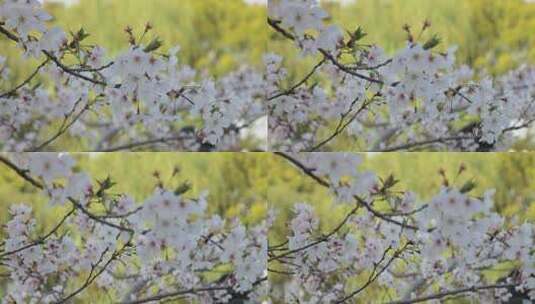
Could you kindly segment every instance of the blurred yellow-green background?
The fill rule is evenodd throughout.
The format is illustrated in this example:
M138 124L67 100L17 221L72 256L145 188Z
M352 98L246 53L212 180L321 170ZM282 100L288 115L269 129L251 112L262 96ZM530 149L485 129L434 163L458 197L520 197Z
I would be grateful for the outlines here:
M76 170L86 170L97 180L102 180L109 176L118 184L112 189L114 193L126 192L133 195L139 203L149 196L160 181L167 187L173 189L187 181L193 187L187 195L193 197L205 190L209 191L209 212L219 214L229 219L238 217L247 224L254 224L264 219L268 208L276 210L277 218L269 237L273 244L278 243L287 236L287 222L292 214L292 207L295 203L304 202L312 204L321 219L321 227L327 231L340 222L349 206L333 204L333 197L324 189L279 156L269 153L94 153L90 154L73 154L78 163ZM480 195L489 188L496 188L495 210L509 218L516 217L520 220L535 220L535 153L380 153L376 154L364 154L363 169L374 170L381 177L385 178L392 173L399 181L394 190L404 191L409 189L415 191L423 203L437 192L444 181L438 171L443 169L451 184L459 186L470 180L477 183L472 195ZM34 188L4 166L0 166L0 226L8 220L7 207L14 203L26 202L34 206L38 225L38 232L47 231L59 220L64 212L61 207L51 208L44 197ZM81 299L97 299L100 304L108 301L97 288L90 288ZM7 280L0 277L0 297ZM457 173L462 164L467 170L458 177ZM271 279L278 283L285 278L274 275ZM377 290L372 288L366 296L372 296ZM154 177L155 171L159 174L160 180ZM6 235L1 231L0 240ZM176 168L181 169L173 176Z
M177 45L181 47L180 61L210 75L221 75L242 64L260 65L262 54L266 52L267 43L266 12L265 5L244 0L81 0L68 5L69 1L45 1L46 9L54 18L50 24L62 26L67 31L77 32L82 26L91 36L84 42L91 44L98 44L105 47L112 55L128 47L128 39L124 29L131 25L139 39L147 21L154 26L152 33L145 38L146 44L156 35L165 41L162 50L167 50ZM1 55L7 57L14 77L10 82L22 80L31 71L31 67L36 65L37 61L26 62L21 59L20 51L9 41L2 37L0 41Z
M95 186L109 176L117 184L110 190L110 194L126 193L132 195L139 204L150 196L156 187L161 184L169 190L180 188L187 183L192 189L182 195L196 199L201 192L208 191L208 213L217 214L229 220L238 218L246 225L256 225L266 218L267 204L267 185L265 159L266 155L254 153L92 153L90 154L71 154L77 162L75 170L90 173ZM9 219L8 207L13 204L24 203L32 206L37 223L35 237L43 235L52 229L70 207L67 203L65 207L51 207L42 192L31 185L5 166L0 163L0 244L6 236L3 226ZM72 303L112 303L106 292L93 285ZM0 265L0 299L10 278L4 276L7 270ZM170 303L182 303L177 300ZM77 231L70 231L75 236Z
M113 55L127 47L127 36L124 32L125 27L132 26L138 36L147 22L151 22L155 27L146 38L147 42L157 35L164 40L162 52L176 45L181 45L181 61L202 71L206 74L219 76L242 64L246 64L261 67L263 54L267 52L280 53L290 64L286 65L289 70L288 85L308 73L315 59L302 60L293 44L283 39L266 25L267 12L265 2L247 0L80 0L66 6L64 1L45 1L46 8L54 17L51 25L61 25L67 30L76 31L83 27L91 35L85 42L103 45ZM410 25L414 32L418 32L425 19L431 21L432 27L422 36L423 40L436 33L441 37L442 41L438 48L443 50L452 45L458 45L458 61L472 66L477 70L499 75L524 63L530 64L535 62L535 11L535 3L523 0L322 0L323 5L332 15L333 21L350 31L361 25L368 34L362 41L381 45L390 53L404 45L406 36L402 28L404 24ZM39 63L35 60L25 61L12 42L0 36L0 54L6 56L13 76L0 82L0 91L5 91L27 77ZM356 141L340 136L339 140L332 141L332 150L355 150ZM515 145L514 150L533 149L533 141L523 140ZM75 148L81 144L64 137L58 141L57 146L67 146Z
M49 26L60 26L67 32L78 32L82 27L90 36L83 42L88 45L100 45L107 50L109 56L113 56L129 48L127 33L124 29L128 26L133 28L138 44L146 24L149 23L154 27L143 39L145 46L158 36L163 42L163 46L157 52L165 53L176 46L181 47L178 56L181 65L191 66L200 72L199 77L221 76L244 65L262 68L262 57L267 47L266 6L255 0L85 0L52 0L44 1L45 9L54 17ZM9 78L0 80L0 92L6 92L25 80L40 63L40 60L24 59L21 50L11 41L0 35L0 56L6 57L8 66L11 72ZM53 142L48 148L52 151L88 151L87 142L66 135ZM46 138L50 138L62 124L59 120L43 130ZM249 135L243 142L243 148L258 147L258 138ZM31 85L47 81L37 76Z
M405 46L408 34L402 29L404 25L410 26L412 34L424 43L435 34L442 40L435 50L444 51L453 46L457 46L457 63L469 65L476 71L476 75L486 75L499 76L524 64L535 64L535 1L522 0L322 0L322 5L331 15L331 21L349 31L355 31L360 25L368 35L360 42L364 44L376 44L384 48L388 55ZM293 43L271 29L270 34L269 50L276 53L283 54L289 74L283 87L289 87L303 78L321 58L303 57ZM329 144L329 151L361 151L363 147L359 141L342 134ZM535 149L535 131L532 127L526 134L520 134L512 149L518 151ZM420 36L422 25L426 20L431 22L431 27ZM325 138L332 133L328 128L318 132L320 138ZM321 76L313 76L309 84L325 81Z
M459 48L457 55L459 62L469 65L479 70L486 70L493 74L500 74L525 62L535 62L535 38L531 33L535 32L535 4L524 0L440 0L436 1L416 0L359 0L346 7L342 8L331 3L331 9L336 19L340 20L351 29L359 25L363 26L368 34L367 41L376 41L390 51L403 46L406 35L400 28L407 23L415 34L419 33L424 20L429 20L432 26L429 34L436 33L443 39L442 48L457 44Z
M410 153L372 153L362 154L364 161L361 170L370 170L377 173L379 177L385 179L391 174L400 181L393 190L405 191L410 190L416 193L423 204L439 191L444 180L439 171L444 170L450 185L461 187L468 181L473 181L477 184L471 194L477 196L482 195L487 189L496 189L494 210L505 216L512 218L535 220L535 153L425 153L414 152ZM314 205L325 227L331 227L341 219L347 206L336 205L331 194L309 177L301 174L299 170L280 157L270 156L270 182L268 186L268 198L270 206L279 210L281 223L286 222L291 212L292 205L299 202L306 202ZM287 225L277 225L271 236L278 241L283 236ZM458 176L459 166L465 166L466 170Z
M501 74L524 63L535 63L535 37L531 34L535 32L535 3L524 0L355 0L322 0L322 6L332 15L332 21L348 30L354 31L358 26L362 26L367 35L362 42L381 45L389 54L405 45L406 34L402 27L407 24L417 36L425 20L431 21L432 26L420 39L424 40L437 33L443 41L440 46L444 51L448 46L458 45L458 62L469 65L478 70L497 75ZM271 30L269 50L298 56L294 47ZM298 75L308 72L303 66L291 64L290 70Z
M175 189L185 183L191 185L191 190L186 194L191 197L197 196L203 191L209 191L209 211L230 218L239 217L247 223L258 223L266 212L267 188L262 154L252 153L170 153L83 153L71 154L75 159L77 163L75 170L89 173L95 184L109 176L117 185L113 187L113 193L127 193L133 196L137 202L141 202L152 194L155 188L161 183L168 189ZM13 203L29 203L35 206L37 214L45 217L43 223L49 223L49 217L53 221L58 212L48 207L48 202L38 189L27 183L5 166L0 164L0 210L7 211L7 207ZM5 223L8 216L7 212L0 212L0 223ZM160 176L159 180L156 175Z
M494 210L507 217L509 223L514 217L521 222L525 220L535 221L535 153L382 153L378 154L363 154L365 158L362 170L372 170L385 180L391 173L400 181L391 191L413 190L423 204L439 191L444 179L438 171L444 170L450 185L461 187L468 181L474 181L476 186L470 193L475 196L479 196L489 189L496 189ZM277 210L278 217L269 235L270 244L281 244L289 234L288 222L291 217L294 204L305 202L311 204L320 219L320 229L326 235L338 225L353 206L345 204L335 204L333 195L326 189L281 158L274 156L270 165L272 174L268 189L269 206ZM396 293L391 290L372 285L350 303L384 303L394 299L387 297ZM487 275L496 279L507 275L510 270L509 265L498 265L503 267L491 270ZM269 273L270 279L276 291L289 277L276 273ZM361 287L368 279L370 271L363 271L359 276L351 280L352 287ZM459 298L446 300L447 303L463 304L474 303L485 303ZM274 269L284 270L284 265L272 265ZM462 164L467 169L458 176L459 169Z
M164 50L180 44L182 52L181 61L214 75L219 75L243 63L261 66L261 56L267 51L280 53L288 58L293 78L308 71L307 67L312 61L298 62L294 60L297 55L295 47L268 29L265 21L267 16L266 7L261 1L230 0L81 0L67 6L62 2L45 2L47 9L54 17L52 24L62 26L67 30L76 31L83 26L90 35L87 43L104 45L113 55L128 46L124 28L130 24L139 35L146 22L151 22L155 28L152 32L164 40ZM403 0L323 0L323 5L331 14L334 21L348 30L353 30L360 24L368 34L364 42L382 45L389 53L404 45L406 33L401 29L404 24L410 25L414 32L418 32L425 19L431 21L432 26L426 35L437 34L442 38L441 48L457 44L459 62L468 64L479 70L484 70L495 75L500 74L523 63L534 63L535 56L535 3L524 0ZM11 42L2 37L0 41L3 56L7 56L15 77L8 82L22 79L37 62L28 63L21 60L21 55Z

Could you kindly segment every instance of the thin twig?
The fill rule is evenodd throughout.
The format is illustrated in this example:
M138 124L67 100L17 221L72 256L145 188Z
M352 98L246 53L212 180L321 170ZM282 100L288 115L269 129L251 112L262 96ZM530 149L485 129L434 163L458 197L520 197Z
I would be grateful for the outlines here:
M106 248L104 252L101 255L98 261L93 265L91 270L84 284L67 296L54 304L60 304L67 303L71 299L82 292L86 289L105 271L106 271L110 264L116 260L127 248L131 246L132 234L130 237L120 249L114 251L113 253L106 263L95 273L95 271L100 263L102 262L106 253L108 252L109 248Z
M178 136L174 137L167 137L163 138L151 139L143 141L134 142L114 147L103 149L95 152L115 152L125 150L132 150L130 149L141 147L158 143L165 143L173 141L177 141L178 142L190 139L194 139L192 137L182 136Z
M68 197L68 199L74 207L83 213L91 219L97 222L102 224L125 232L134 233L135 231L130 228L121 226L114 223L108 221L94 214L88 210L77 201L71 197ZM27 171L20 168L15 164L5 157L0 155L0 163L2 163L17 173L21 177L35 187L42 190L46 188L40 183L40 182L36 180L27 173Z
M495 289L512 288L517 286L513 284L494 284L492 285L474 286L460 289L447 291L427 296L413 299L389 302L388 304L409 304L423 302L432 300L441 299L449 296L461 294L466 293L474 293L480 290Z
M54 303L57 304L61 304L66 302L80 293L90 285L106 268L109 264L112 259L110 257L110 259L106 265L107 266L102 267L98 273L94 276L93 275L98 266L103 260L106 253L108 252L109 248L106 248L101 254L98 260L95 264L92 264L92 266L88 276L83 285L78 288L66 297Z
M336 301L335 303L338 304L345 303L345 302L361 292L378 279L383 272L387 270L395 259L399 257L399 256L407 247L410 243L406 243L403 247L396 251L386 264L378 273L377 270L378 266L383 262L391 248L387 248L383 254L382 258L376 263L374 268L369 278L365 284L356 290L352 292L343 298Z
M294 92L295 90L308 81L308 80L317 70L319 68L324 64L326 60L322 58L322 60L318 62L306 76L300 81L286 90L278 93L274 95L267 98L268 101L278 98L282 96L288 95Z
M390 217L394 215L388 214L384 214L376 210L367 202L361 198L355 195L353 197L359 204L363 206L371 213L378 218L390 223L394 224L407 229L416 230L420 229L416 226L401 222ZM331 188L330 184L315 174L312 169L311 169L306 166L301 162L293 157L285 153L281 152L275 152L275 156L276 155L280 156L289 161L296 166L301 170L307 175L312 178L322 186L327 188Z
M50 60L48 58L40 64L29 77L22 82L18 85L9 91L0 95L0 98L2 98L10 96L14 94L21 88L28 84L39 72L40 70L48 64Z
M307 249L314 246L327 241L334 235L340 231L347 222L358 210L359 206L353 208L335 228L329 233L318 240L295 249L287 251L279 255L275 255L268 259L268 263L274 260L278 260L285 257L293 254Z
M472 136L453 136L449 137L443 137L427 140L415 142L411 142L409 143L378 150L373 152L391 152L410 149L413 148L425 145L439 143L444 143L450 141L469 140L475 138Z
M90 82L94 84L106 86L109 85L105 82L101 81L85 76L70 68L65 65L55 56L48 51L42 49L42 52L46 57L54 62L56 66L65 72L71 75L76 77ZM7 38L13 41L19 43L21 39L2 26L0 24L0 33L4 34Z
M65 118L62 124L56 133L54 134L47 140L35 147L27 151L28 152L36 152L40 151L49 145L61 136L68 130L69 130L72 125L79 120L82 115L90 108L89 104L86 104L78 114L72 118L70 122L68 124L67 122L70 116L75 111L76 107L76 104L74 107L71 112Z
M316 151L326 144L328 143L344 131L357 117L371 102L368 103L364 102L361 106L350 118L350 119L344 122L345 118L351 111L353 106L359 98L357 96L352 103L352 105L348 111L342 114L338 125L333 133L325 139L308 150L308 152L312 152Z
M73 214L76 209L72 208L68 213L63 216L63 217L48 233L34 241L28 244L16 249L6 252L0 254L0 260L6 256L17 253L30 248L44 243L48 238L59 230L59 229L67 219L69 217Z

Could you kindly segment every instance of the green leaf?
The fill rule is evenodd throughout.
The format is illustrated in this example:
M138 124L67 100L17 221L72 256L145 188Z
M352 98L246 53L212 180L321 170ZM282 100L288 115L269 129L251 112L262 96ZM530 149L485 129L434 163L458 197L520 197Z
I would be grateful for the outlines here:
M152 52L158 49L162 46L163 43L162 40L159 39L159 37L156 37L145 47L144 52L148 52L146 53Z
M395 178L391 173L387 178L387 179L383 181L383 190L386 190L391 188L396 185L399 181L400 180L395 179Z
M190 183L188 182L184 182L177 187L174 192L175 195L181 195L187 192L192 188Z
M75 33L74 33L71 31L70 33L72 37L73 38L71 44L70 42L69 47L78 49L80 45L80 42L84 40L91 35L84 30L83 26L82 28Z
M363 29L361 26L358 26L358 27L355 32L354 32L352 37L354 37L355 41L359 41L360 40L368 35Z
M434 34L428 41L424 43L423 48L424 50L428 50L432 49L437 46L441 42L441 38L438 35Z
M367 32L366 34L361 26L357 26L359 27L353 32L349 32L348 30L349 37L350 35L350 39L347 43L347 46L352 48L355 44L358 41L367 36Z
M91 35L89 34L85 31L83 27L77 32L77 39L79 42L84 40Z
M102 181L97 181L99 185L99 188L96 194L98 197L102 197L105 192L106 191L110 189L114 186L116 185L116 183L112 181L111 177L109 175L107 178Z
M473 190L476 186L477 185L473 180L469 180L461 187L460 192L464 194L467 193L468 193Z

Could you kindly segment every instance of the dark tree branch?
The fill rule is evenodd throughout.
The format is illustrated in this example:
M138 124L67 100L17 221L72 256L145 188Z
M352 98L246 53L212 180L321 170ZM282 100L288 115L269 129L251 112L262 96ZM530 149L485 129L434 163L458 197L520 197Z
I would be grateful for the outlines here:
M159 301L166 300L172 298L174 298L185 295L191 295L216 291L231 291L233 290L232 286L213 286L211 287L195 288L187 289L171 292L163 293L150 297L140 299L136 300L122 302L121 304L138 304ZM256 286L262 282L267 280L267 276L259 279L253 283L253 287Z
M268 101L273 100L282 96L288 95L292 93L298 88L307 82L315 73L325 62L327 60L323 59L322 60L318 62L306 76L300 81L286 90L278 93L272 96L267 99Z
M416 230L420 229L416 226L401 222L392 218L390 218L396 214L385 214L375 210L368 202L357 196L352 197L361 205L367 209L371 213L378 218L390 223L394 224L407 229ZM296 166L303 172L324 187L331 188L330 184L315 174L313 170L304 165L303 163L287 154L282 152L275 152L276 155L280 156L289 161ZM418 208L421 210L423 208Z
M358 101L358 97L353 101L349 110L342 114L339 122L334 132L324 140L314 146L307 151L312 152L316 151L328 143L344 131L357 117L362 111L366 109L369 104L373 101L373 97L368 103L364 101L361 106L350 118L350 119L344 122L346 117L350 114L354 105Z
M341 70L346 73L369 82L379 84L385 84L382 80L367 76L360 73L351 68L346 66L341 63L332 55L328 51L321 49L317 49L323 56L325 61L325 58ZM296 37L291 33L286 30L280 26L280 21L268 18L268 24L276 31L281 34L288 39L294 41L296 40Z
M173 137L168 137L153 139L151 139L143 141L134 142L118 146L104 149L95 152L114 152L126 150L131 150L131 149L140 147L147 146L159 143L166 143L176 141L174 142L179 142L190 139L194 139L194 137L184 136L177 136Z
M1 98L7 97L13 95L20 89L29 83L39 72L39 71L49 63L49 59L48 58L40 64L29 77L22 82L18 85L9 91L0 95L0 99Z
M6 256L14 254L35 246L45 243L47 239L59 230L59 229L67 219L69 217L73 214L76 209L77 208L72 208L68 213L64 215L62 219L53 227L53 229L43 236L32 242L19 248L6 252L0 254L0 260Z
M74 207L80 211L91 219L97 222L102 224L125 232L134 233L134 230L130 228L121 226L114 223L110 222L99 216L94 214L88 210L77 201L70 196L68 199ZM36 180L27 173L27 171L20 168L8 159L5 157L0 155L0 163L2 163L11 169L21 177L35 187L42 190L46 188L40 183L40 182Z
M301 162L295 158L286 153L282 152L275 152L275 155L277 155L285 159L297 167L304 173L313 179L321 185L325 187L330 188L331 186L328 182L324 180L320 177L313 173L314 170L309 168L306 166Z
M60 60L49 52L44 50L42 52L51 60L56 64L56 66L68 74L72 75L73 76L87 81L92 83L96 85L109 86L106 82L94 79L81 74L63 64Z
M454 290L447 291L423 297L413 299L409 300L405 300L389 302L388 304L409 304L423 302L433 300L440 299L451 296L467 293L474 293L481 290L496 289L509 288L513 288L517 286L513 284L495 284L493 285L473 286L471 287Z
M67 122L76 109L76 105L79 103L76 103L70 113L66 115L60 127L57 132L52 135L49 139L45 141L41 144L31 149L26 152L38 152L42 150L53 142L61 136L75 123L76 123L85 112L90 109L90 105L86 104L79 113L72 118L70 122Z
M383 255L379 261L375 264L373 269L368 279L365 284L356 290L352 292L343 298L336 301L336 304L346 303L350 299L357 295L378 279L382 273L388 269L394 260L398 258L401 254L407 247L410 243L406 243L403 247L397 250L389 260L384 267L382 267L378 272L377 270L380 264L385 260L387 255L391 248L389 247L384 251Z
M382 85L385 84L383 81L375 78L364 75L355 71L339 62L335 57L325 50L321 49L319 49L320 53L322 53L325 58L326 58L334 65L344 72L351 75L356 77L367 81L371 83L380 84Z
M409 143L378 150L373 152L391 152L403 150L407 150L413 148L430 144L441 143L445 143L449 141L454 141L467 140L474 139L474 137L472 136L452 136L450 137L444 137L427 140L417 142L413 142Z
M329 233L316 241L295 249L287 251L279 255L276 255L269 258L268 261L269 262L276 260L279 260L283 258L298 252L302 251L319 244L327 241L334 235L340 231L347 222L358 210L360 206L357 206L353 208L335 228Z
M42 53L50 60L54 62L56 66L68 74L76 77L90 82L94 84L106 86L109 85L105 82L94 79L83 75L79 73L74 69L72 69L63 64L58 58L46 50L42 50ZM0 24L0 33L4 34L7 38L13 41L19 43L21 39L2 26Z
M150 297L140 299L136 300L122 302L122 304L139 304L143 303L160 301L165 299L172 298L184 295L193 294L203 293L207 292L228 290L232 287L226 286L214 286L216 287L196 288L182 290L173 292L163 293Z

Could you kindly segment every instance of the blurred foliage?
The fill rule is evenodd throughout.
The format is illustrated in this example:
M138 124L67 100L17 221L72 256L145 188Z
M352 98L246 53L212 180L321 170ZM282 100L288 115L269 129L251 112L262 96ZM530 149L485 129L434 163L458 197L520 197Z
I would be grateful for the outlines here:
M185 184L190 185L191 189L184 195L194 198L204 191L208 191L208 213L216 213L227 219L239 218L246 224L256 224L265 218L267 203L267 181L264 168L262 154L248 153L98 153L86 154L73 154L77 161L76 171L82 170L89 173L92 177L95 185L109 176L116 184L112 189L112 193L127 193L133 196L138 203L150 196L158 185L162 185L168 189L175 189ZM0 164L0 226L9 220L8 207L16 203L30 204L34 209L39 229L46 231L52 227L67 209L62 207L50 208L46 199L40 191L23 180L12 171ZM5 237L4 231L0 230L0 239Z
M330 2L328 5L336 18L342 20L342 24L352 29L359 25L363 26L369 34L368 41L375 42L391 51L403 46L406 35L400 28L405 24L410 25L413 33L418 34L424 21L429 20L432 25L431 31L426 35L437 34L443 39L442 48L457 44L459 62L470 65L479 70L485 70L493 74L500 74L527 61L533 63L535 59L535 38L530 33L535 32L535 4L520 0L440 0L436 1L416 0L359 0L354 4L341 8L338 4Z
M82 27L91 35L85 42L89 44L98 44L104 47L113 55L128 47L128 39L124 31L127 26L133 27L139 38L146 23L150 22L154 28L143 41L147 44L156 36L160 37L164 42L162 50L167 50L177 45L181 46L180 60L185 63L211 75L220 75L243 64L260 65L262 56L267 46L267 29L265 25L266 13L265 7L260 5L248 5L242 0L182 0L178 1L162 0L81 0L76 5L66 6L60 3L46 3L47 11L56 18L50 24L62 26L66 31L76 32ZM13 43L1 36L0 41L1 55L7 57L14 76L10 81L20 81L30 72L32 67L38 65L36 60L25 61Z
M214 75L219 75L243 63L261 65L261 57L267 50L285 55L291 64L291 79L307 72L312 59L296 62L299 55L292 44L282 39L265 25L266 9L260 5L247 5L241 0L182 0L178 1L160 0L145 1L141 0L81 0L78 4L71 6L48 2L47 8L55 18L52 24L62 25L67 30L76 31L83 26L91 35L87 41L105 46L113 55L126 47L127 38L123 30L128 25L132 26L139 34L148 21L154 25L153 35L157 35L164 40L164 50L180 44L182 51L181 58L183 62ZM523 63L535 61L535 37L529 34L535 32L535 3L528 3L523 0L372 0L359 0L343 6L338 0L324 0L324 5L330 12L337 23L342 25L348 30L355 30L360 24L368 34L363 42L379 44L391 53L405 44L406 33L401 29L404 24L410 25L417 34L425 20L431 21L433 27L421 39L436 33L442 40L440 47L459 45L459 61L493 74L500 74ZM7 56L14 75L10 82L23 79L37 63L34 59L29 62L22 60L20 53L11 42L2 37L0 43L3 55ZM146 44L153 37L145 37Z
M529 3L523 0L437 0L433 1L423 0L359 0L344 4L337 0L323 0L323 7L329 11L334 22L353 32L360 25L368 35L364 38L363 43L373 43L382 46L389 54L404 46L406 42L406 32L401 28L405 25L410 25L412 33L418 37L425 20L431 21L432 27L420 37L419 41L425 41L436 33L442 41L438 49L444 50L453 45L458 46L458 62L469 65L478 70L487 72L494 75L501 74L524 63L535 63L535 38L531 33L535 32L535 3ZM288 62L294 62L299 55L294 46L272 31L269 50L289 55ZM296 77L307 72L313 61L309 59L290 66L291 74Z
M441 52L452 46L457 46L457 63L467 64L479 72L498 76L523 64L535 64L535 19L535 4L521 0L357 0L344 4L337 0L322 0L323 7L328 10L332 17L332 21L349 31L355 31L360 25L368 35L361 40L363 44L376 44L384 48L388 55L405 46L407 35L402 26L409 25L413 34L423 43L436 34L440 37L441 42L436 49ZM285 87L289 87L304 77L321 58L303 58L293 44L271 29L269 50L284 55L289 75ZM330 151L358 151L361 147L356 140L343 134L330 143ZM518 141L513 148L516 151L531 150L535 148L533 127L527 134L518 134ZM420 37L422 25L427 20L432 24ZM320 138L325 138L330 135L330 128L319 132ZM312 77L309 84L326 81L319 77Z
M280 157L269 153L79 153L74 155L78 163L77 171L83 169L91 174L94 180L103 180L109 176L118 184L112 189L118 193L129 193L139 202L147 198L158 184L173 189L187 182L191 187L188 196L196 196L202 191L209 191L209 212L220 214L227 218L239 217L247 223L257 223L265 214L267 209L266 202L279 213L280 223L285 223L291 214L292 205L299 202L306 202L314 205L327 227L336 223L344 212L343 207L333 205L332 197L329 193ZM535 153L373 153L365 154L364 170L372 170L385 179L390 173L400 180L395 189L415 191L423 203L437 193L444 181L439 171L444 170L449 183L459 187L471 179L477 184L471 194L480 195L489 188L496 188L495 207L498 212L509 217L517 216L521 219L529 218L535 220ZM5 223L8 217L7 206L16 203L25 202L34 205L44 224L52 224L60 214L55 208L43 208L47 203L39 192L0 164L0 209L0 223ZM286 224L275 226L273 236L278 237L286 230ZM467 168L461 175L457 174L461 165Z
M489 189L496 189L494 210L509 218L516 218L521 221L526 220L535 221L535 154L531 153L369 153L364 155L365 159L362 170L371 170L377 173L379 177L385 179L391 174L400 181L392 190L397 191L413 190L423 204L437 193L446 178L449 184L461 187L472 180L476 186L470 193L478 197ZM313 205L317 214L320 218L320 228L325 234L333 230L350 210L352 206L345 204L336 204L331 194L326 189L279 157L273 156L269 161L270 171L278 173L270 175L268 190L268 203L277 210L278 217L269 236L271 246L280 244L288 233L288 221L292 216L294 203L305 202ZM384 290L371 286L354 303L370 303L365 299L382 299L385 295ZM354 280L355 287L360 286L367 280L368 272L364 273ZM284 275L270 274L270 280L275 283L283 282L286 278ZM451 301L453 303L469 303L462 300ZM460 167L465 167L459 175ZM442 170L444 175L439 174Z
M261 5L247 5L244 0L182 0L178 1L166 0L81 0L76 4L69 6L55 2L46 2L46 9L54 17L49 26L59 25L67 32L76 32L82 28L90 35L84 42L89 45L101 45L113 56L129 47L127 35L124 30L128 25L132 27L139 42L146 24L149 23L154 27L142 40L147 46L156 36L163 40L163 46L159 51L164 52L178 45L180 49L178 56L181 64L192 66L200 71L201 76L220 76L243 65L262 66L262 57L267 47L266 8ZM14 43L0 35L0 56L6 56L12 77L0 80L0 91L3 92L15 86L28 77L41 61L33 59L26 60ZM85 142L67 135L61 137L49 147L53 151L58 147L71 147L63 150L84 150L87 146ZM43 132L47 139L56 132L62 122L58 120L57 125L49 125ZM244 147L256 147L258 143L255 137L245 139ZM33 81L42 81L46 82L46 78Z
M413 190L423 203L436 194L444 183L444 179L439 172L443 170L450 185L461 187L468 181L475 181L475 187L471 194L480 196L488 189L495 189L495 210L505 216L535 220L535 154L531 153L364 153L365 159L363 170L371 170L377 173L379 177L386 178L391 174L401 181L393 188L400 191ZM277 223L271 231L270 237L273 245L283 241L287 231L287 223L292 214L292 207L294 203L304 202L312 204L322 220L323 228L327 231L329 227L334 227L344 216L349 206L336 205L331 194L324 188L279 157L270 155L265 161L270 172L268 179L268 203L278 214ZM457 174L461 166L467 167L461 174Z
M362 170L370 170L377 173L379 177L385 179L391 174L400 182L392 189L402 191L410 190L415 192L422 204L438 193L445 180L452 186L461 187L471 180L475 183L475 188L469 193L480 197L487 189L496 189L494 211L511 218L516 217L520 220L535 220L535 153L519 153L372 153L362 154L365 158ZM268 201L271 206L278 210L281 224L287 221L292 213L292 204L305 201L314 205L323 225L330 227L336 225L345 213L346 206L336 205L331 194L309 177L302 174L297 168L290 165L281 157L273 156L268 160L270 171L277 174L270 174L268 189ZM271 236L278 241L287 229L287 225L277 225ZM460 167L464 168L460 174ZM443 177L441 171L445 172Z
M292 207L295 203L304 202L312 204L320 218L323 231L329 231L339 223L350 207L346 205L335 205L329 192L279 156L269 153L104 153L100 154L73 154L78 162L78 168L90 172L95 180L102 180L109 176L118 183L112 191L131 193L140 204L160 183L172 190L188 181L192 188L186 195L195 196L205 190L209 191L209 211L230 219L238 217L247 224L257 223L265 217L268 208L274 208L278 216L270 234L270 244L279 244L287 234L288 220L292 215ZM480 195L489 188L496 189L495 210L504 215L522 220L535 220L535 154L531 153L366 153L363 169L373 170L381 177L385 178L392 174L401 181L393 190L414 190L423 204L437 192L445 180L438 171L443 170L450 184L460 187L468 181L475 181L474 195ZM7 207L14 203L25 202L31 204L36 211L38 226L41 231L48 231L66 211L59 207L49 208L46 200L34 188L23 181L11 171L0 165L0 225L8 220ZM379 295L377 289L373 288L365 295L374 298ZM89 296L102 295L95 287L87 291ZM458 174L461 165L466 168L462 174ZM273 275L275 282L284 278ZM0 231L0 240L5 235ZM104 297L101 302L108 302Z
M185 184L190 185L191 189L183 195L187 197L197 197L202 191L208 191L208 213L218 214L227 219L240 218L245 225L254 225L265 219L267 210L267 177L263 163L264 155L251 153L92 153L72 154L77 161L76 171L83 170L92 176L94 183L105 180L108 176L117 184L111 189L111 193L129 193L140 203L150 196L158 185L162 185L168 189L176 189ZM8 207L16 203L26 203L33 207L37 223L38 235L42 235L51 229L67 211L67 207L50 207L45 197L35 188L23 180L15 173L0 164L0 223L0 227L9 220ZM91 298L93 303L108 303L109 300L104 292L93 286L85 292L83 299ZM8 281L0 279L0 299L2 295L3 286ZM0 228L0 244L6 233Z

